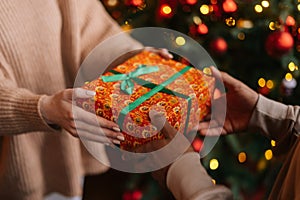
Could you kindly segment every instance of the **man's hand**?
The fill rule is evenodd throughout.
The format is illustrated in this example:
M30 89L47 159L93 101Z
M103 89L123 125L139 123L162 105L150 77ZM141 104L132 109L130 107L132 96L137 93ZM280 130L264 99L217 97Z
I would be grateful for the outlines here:
M200 123L198 129L202 135L210 135L215 136L220 134L226 134L243 131L247 129L248 125L250 119L258 99L258 94L243 83L227 74L228 73L218 71L216 68L212 67L211 69L214 75L218 81L223 81L224 85L228 91L220 97L214 100L213 104L215 108L213 117L210 122L208 121ZM227 106L224 125L222 123L222 117L224 117L224 113L222 113L222 107Z
M47 123L52 124L58 125L69 133L75 137L81 137L85 139L97 142L108 144L114 143L117 144L124 140L124 136L121 133L119 128L117 124L108 120L86 111L72 104L72 96L74 99L79 98L91 98L95 95L93 91L90 91L79 88L74 89L67 89L57 93L51 96L46 96L42 97L41 102L41 112L43 116ZM77 112L75 116L73 112Z

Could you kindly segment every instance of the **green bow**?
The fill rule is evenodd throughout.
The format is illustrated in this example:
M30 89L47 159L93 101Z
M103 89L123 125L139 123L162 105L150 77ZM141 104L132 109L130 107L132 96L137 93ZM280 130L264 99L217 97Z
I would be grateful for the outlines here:
M128 94L133 94L134 84L132 80L132 79L142 75L147 74L154 72L156 72L160 69L156 66L151 66L143 65L139 65L137 69L134 71L127 74L118 74L110 76L102 76L102 80L105 82L109 82L122 81L120 87L122 91Z

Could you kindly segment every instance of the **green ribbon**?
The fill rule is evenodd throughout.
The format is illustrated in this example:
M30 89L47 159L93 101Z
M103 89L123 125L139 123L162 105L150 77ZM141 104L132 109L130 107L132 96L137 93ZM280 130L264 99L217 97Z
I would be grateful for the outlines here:
M122 109L119 115L118 119L118 123L121 128L126 115L131 111L153 96L155 94L161 91L165 91L168 93L176 93L177 96L179 96L183 97L188 100L187 118L186 121L185 128L184 132L186 133L188 125L190 112L191 106L191 98L188 96L180 94L173 92L167 89L166 86L173 82L174 81L183 74L187 72L191 67L189 66L187 66L181 70L170 77L170 78L159 85L157 85L153 84L154 85L149 84L147 84L143 85L152 89L152 90L140 97L130 104ZM133 78L136 79L138 78Z
M143 75L148 74L154 72L156 72L160 69L156 66L151 66L143 65L139 65L137 69L134 71L127 74L117 74L110 76L102 76L103 83L104 82L109 82L122 81L120 85L120 89L127 94L132 94L134 89L134 84L132 80L137 77Z

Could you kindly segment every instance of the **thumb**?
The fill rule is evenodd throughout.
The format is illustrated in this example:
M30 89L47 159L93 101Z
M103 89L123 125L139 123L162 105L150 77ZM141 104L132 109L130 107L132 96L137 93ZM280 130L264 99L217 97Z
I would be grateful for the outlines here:
M74 99L81 98L91 98L95 96L96 94L96 92L94 91L88 90L81 88L77 88L73 89L73 97Z
M173 128L167 120L163 113L160 113L154 110L150 110L149 115L151 122L157 129L157 130L161 130L162 134L167 138L171 138L170 139L174 138L177 132L176 129Z
M214 67L209 68L211 69L212 73L217 80L222 81L223 81L225 87L229 89L233 88L237 84L237 80L235 79L227 73L225 72L220 71Z

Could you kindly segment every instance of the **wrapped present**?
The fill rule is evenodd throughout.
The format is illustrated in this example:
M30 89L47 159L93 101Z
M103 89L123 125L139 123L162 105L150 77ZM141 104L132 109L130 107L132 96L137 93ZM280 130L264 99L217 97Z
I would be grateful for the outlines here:
M213 92L215 81L213 77L204 74L202 71L173 60L167 60L154 53L144 51L129 59L109 72L105 73L96 80L86 83L83 87L84 89L96 91L95 99L78 99L77 105L88 111L93 112L102 117L118 123L125 137L125 141L121 143L120 147L127 150L138 145L144 144L149 141L163 138L163 135L150 123L149 112L152 109L163 113L170 124L183 134L187 133L195 127L203 118L209 114L211 105L211 96Z

